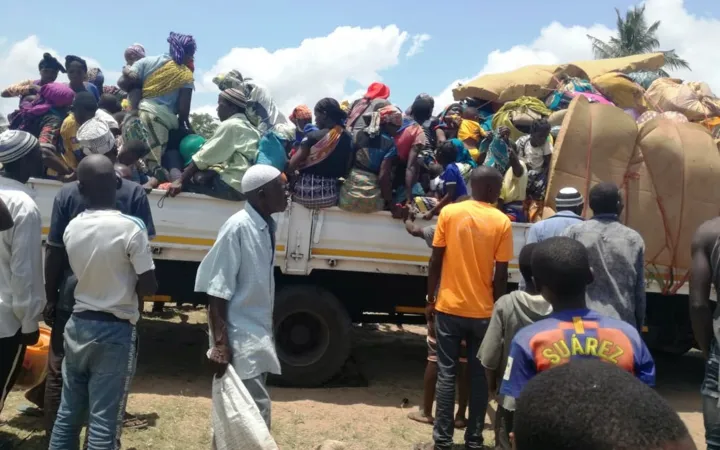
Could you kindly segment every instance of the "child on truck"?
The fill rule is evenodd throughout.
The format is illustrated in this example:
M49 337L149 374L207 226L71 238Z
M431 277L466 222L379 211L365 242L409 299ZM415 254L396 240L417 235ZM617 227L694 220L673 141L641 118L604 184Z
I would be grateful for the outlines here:
M434 205L422 216L426 220L430 220L435 216L440 214L441 209L448 204L464 199L468 196L468 190L458 164L456 163L457 155L457 149L453 143L449 142L444 142L436 152L436 160L442 166L443 170L442 174L438 177L431 181L431 186L439 198L434 202L430 203Z

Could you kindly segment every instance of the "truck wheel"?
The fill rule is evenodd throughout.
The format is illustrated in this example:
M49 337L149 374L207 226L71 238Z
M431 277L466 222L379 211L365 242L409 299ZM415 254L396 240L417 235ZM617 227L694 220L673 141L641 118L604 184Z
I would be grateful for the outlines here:
M274 379L278 384L303 387L312 387L321 385L337 374L349 356L351 345L350 333L351 329L351 321L346 311L335 296L323 289L312 285L290 286L283 289L276 295L274 313L274 330L277 352L282 368L282 375Z

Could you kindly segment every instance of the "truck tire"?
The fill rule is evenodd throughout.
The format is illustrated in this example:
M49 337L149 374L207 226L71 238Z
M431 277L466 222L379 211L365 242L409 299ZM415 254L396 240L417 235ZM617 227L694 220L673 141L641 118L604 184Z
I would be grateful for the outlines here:
M274 313L274 330L277 352L283 374L273 379L277 384L289 386L306 387L316 387L326 382L339 372L349 355L351 347L351 321L346 310L334 295L319 287L311 285L287 286L276 294Z

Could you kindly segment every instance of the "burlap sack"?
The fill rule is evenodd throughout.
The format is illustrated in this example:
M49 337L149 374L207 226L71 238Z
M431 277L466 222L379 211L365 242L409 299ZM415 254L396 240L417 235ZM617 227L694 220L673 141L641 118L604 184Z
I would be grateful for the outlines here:
M646 92L645 97L648 104L651 108L661 112L674 111L682 113L691 121L700 121L720 115L720 99L716 98L708 85L700 82L694 82L682 83L680 79L660 78L655 81Z
M554 208L554 198L562 187L575 187L587 198L590 188L599 182L608 181L623 185L630 160L632 156L638 131L634 120L621 109L609 105L591 104L583 97L577 97L570 105L565 116L560 133L554 147L550 179L546 197L548 204Z
M624 109L629 108L637 110L643 110L646 106L643 98L645 91L640 85L636 83L628 76L618 72L611 72L599 76L592 79L593 86L606 98L613 102L617 106Z
M626 194L626 224L639 232L643 236L646 246L646 261L651 272L656 271L654 266L674 267L675 278L665 280L678 283L682 282L684 273L690 266L691 241L694 233L700 224L720 214L720 184L716 182L720 176L720 155L717 147L707 129L698 124L677 122L659 117L644 124L640 129L632 162Z
M558 126L562 125L562 123L566 115L567 111L568 110L559 110L561 111L556 111L552 113L548 119L549 124L554 127L554 126Z

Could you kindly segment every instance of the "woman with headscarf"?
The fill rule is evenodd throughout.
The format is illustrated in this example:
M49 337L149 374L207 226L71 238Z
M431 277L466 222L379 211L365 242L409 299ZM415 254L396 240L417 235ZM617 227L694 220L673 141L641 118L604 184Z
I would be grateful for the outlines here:
M324 98L317 103L314 110L315 121L319 130L308 133L301 143L300 148L292 157L288 165L287 173L294 175L297 170L298 176L294 185L294 198L296 202L308 208L322 208L336 206L338 199L338 179L347 176L352 161L353 151L352 139L343 126L347 116L335 99L329 98Z
M169 141L171 131L181 129L192 131L189 117L192 94L194 87L194 55L198 46L192 36L172 32L167 40L169 44L169 54L143 58L137 61L130 67L125 67L118 85L127 92L131 110L123 128L123 140L145 139L151 150L147 157L148 168L159 181L165 182L170 180L170 175L162 166L163 157Z
M7 88L0 93L0 97L6 98L17 97L24 97L30 95L37 94L41 87L56 80L59 72L65 73L65 67L54 57L49 53L44 53L43 58L39 63L38 68L40 76L39 80L27 80L13 85Z
M90 68L87 73L87 81L92 84L96 87L99 93L104 93L104 75L100 68Z
M486 133L482 128L479 122L479 114L476 108L469 106L464 106L462 114L462 119L457 134L457 138L461 140L470 153L472 157L476 162L480 163L480 153L479 146L481 141L486 137Z
M402 125L403 120L401 111L393 105L388 105L373 113L368 127L356 134L355 139L355 156L351 171L340 191L339 208L353 212L362 212L367 213L390 208L392 201L392 167L396 154L394 137Z
M75 92L91 92L99 102L100 92L95 85L87 81L88 77L88 67L85 60L75 55L67 55L65 61L65 65L69 81L68 86Z
M133 64L141 59L146 57L145 49L141 44L137 44L137 43L130 46L125 50L124 55L125 60L127 66L132 66Z
M213 82L222 90L230 88L242 89L247 99L247 114L254 126L259 129L261 133L265 133L277 125L288 123L288 120L280 111L267 88L248 77L243 77L241 73L237 70L232 70L227 73L223 74L222 73L213 78Z
M355 101L350 108L346 124L346 128L353 136L364 128L368 125L361 119L365 114L375 112L382 107L390 104L387 100L390 95L390 88L385 84L377 82L373 82L369 86L364 96L360 99Z
M434 128L436 144L438 148L446 141L457 137L458 132L462 119L461 115L462 111L462 107L460 103L453 103L443 110L438 117L439 123Z
M62 158L59 148L61 136L61 126L70 109L76 93L64 83L48 83L42 87L36 99L30 104L24 104L14 117L10 128L26 131L35 136L39 141L45 167L54 171L54 176L65 181L64 177L73 175L73 171L67 166Z
M411 115L404 117L402 126L395 137L395 141L397 153L396 172L394 187L396 191L396 199L400 202L410 204L414 195L422 194L417 185L420 171L420 153L430 147L424 130L421 125L431 117L434 104L426 98L417 98L411 107Z
M205 142L199 151L192 155L192 161L184 170L180 179L173 182L169 190L169 195L174 196L183 190L207 195L227 200L240 201L246 198L241 192L241 182L245 173L255 162L257 158L260 134L246 116L247 102L242 90L231 88L221 92L218 99L217 115L221 122L212 137Z
M293 109L293 110L288 119L296 126L294 146L297 148L304 137L309 132L318 130L317 126L314 125L313 121L312 112L308 106L304 105L299 105Z

